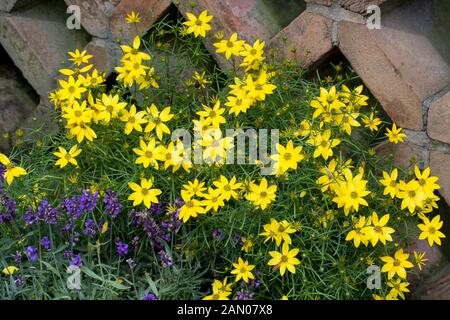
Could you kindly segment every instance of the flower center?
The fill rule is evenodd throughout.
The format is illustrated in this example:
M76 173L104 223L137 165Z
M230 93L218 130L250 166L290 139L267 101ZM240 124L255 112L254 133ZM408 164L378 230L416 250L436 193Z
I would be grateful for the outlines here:
M227 191L231 191L231 188L228 184L224 186L224 190Z
M286 263L288 261L288 257L286 255L282 255L281 260L282 263Z
M149 189L147 188L142 188L142 190L141 191L144 196L148 194L149 193Z
M287 161L289 161L292 157L290 153L286 153L285 155L284 153L284 159Z
M260 197L263 198L267 197L267 192L264 191L260 193Z
M145 157L150 158L152 158L153 157L153 153L150 151L146 151L145 153Z
M351 198L353 199L357 199L358 197L358 193L354 191L352 192L351 193Z
M73 86L72 86L68 87L69 94L70 93L72 93L72 95L75 91L75 87Z

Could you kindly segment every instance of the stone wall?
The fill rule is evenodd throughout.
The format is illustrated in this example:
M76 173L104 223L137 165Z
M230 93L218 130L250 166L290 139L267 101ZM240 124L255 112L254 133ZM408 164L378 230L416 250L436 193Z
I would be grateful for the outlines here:
M142 20L136 32L143 35L171 8L184 14L189 11L197 14L206 9L213 15L216 29L228 36L235 32L247 40L262 39L284 59L294 59L305 68L313 68L325 61L333 52L341 51L389 116L408 133L406 144L380 146L380 152L392 153L398 163L409 166L411 157L422 166L431 166L433 174L439 176L442 196L450 204L450 40L447 35L450 28L450 1L435 0L219 0L89 0L0 0L0 44L11 59L2 59L0 66L0 134L4 137L16 130L21 122L29 118L45 120L45 112L50 108L47 104L48 92L55 87L58 71L66 59L67 51L86 48L94 57L94 63L98 69L110 75L121 54L116 39L128 40L135 32L124 20L127 13L133 10L140 13ZM67 8L70 4L80 6L82 30L70 30L66 28ZM378 5L381 9L381 30L371 30L366 25L369 5ZM212 45L214 34L205 39L206 46L222 67L226 67L221 57L215 54ZM0 148L7 148L9 142L0 138ZM442 261L438 251L432 254L435 261ZM436 294L441 297L446 295L445 290Z

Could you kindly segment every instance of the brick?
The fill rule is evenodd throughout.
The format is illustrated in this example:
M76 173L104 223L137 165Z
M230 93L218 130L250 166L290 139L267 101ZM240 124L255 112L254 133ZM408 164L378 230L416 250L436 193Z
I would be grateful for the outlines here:
M2 11L9 12L13 10L29 4L37 0L1 0L0 5L0 11Z
M450 144L450 92L447 93L432 103L429 110L428 125L428 133L431 138Z
M14 15L5 14L0 16L0 41L4 48L28 81L41 96L47 96L49 91L55 88L56 83L54 78L58 75L58 70L66 63L67 57L67 52L77 48L81 49L86 46L89 41L89 37L82 31L74 30L68 30L66 27L66 8L64 4L60 2L48 1L43 1L34 6L18 12Z
M105 72L108 77L113 71L115 67L119 65L122 54L120 47L115 41L107 39L94 38L85 48L89 54L94 55L90 62L101 72Z
M381 144L376 148L377 152L380 156L392 156L396 164L404 168L409 168L416 164L421 168L426 168L429 164L429 151L425 148L411 142L405 141L405 143L400 143L395 145L387 141Z
M443 198L450 204L450 154L439 151L435 151L431 151L430 158L430 165L432 174L439 177L438 183L440 184L441 188L439 191Z
M137 34L142 35L146 33L152 26L156 22L160 19L173 2L170 0L122 0L115 9L110 19L109 24L113 38L129 39ZM126 23L126 15L132 11L139 12L142 21L138 24L130 25Z
M333 50L332 35L332 20L325 17L308 12L304 12L288 26L284 29L270 42L269 47L277 50L277 54L278 58L291 59L296 60L302 67L307 68L317 64L325 59Z
M338 0L335 2L344 8L350 11L358 13L366 13L367 11L368 6L373 5L377 5L379 6L387 2L389 0Z
M306 3L308 3L320 5L331 6L332 4L332 0L305 0Z

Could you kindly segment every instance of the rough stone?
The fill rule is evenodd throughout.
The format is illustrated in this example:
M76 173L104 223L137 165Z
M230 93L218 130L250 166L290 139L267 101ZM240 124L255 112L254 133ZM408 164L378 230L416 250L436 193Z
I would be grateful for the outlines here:
M306 3L318 4L319 5L331 6L332 4L332 0L305 0Z
M420 168L426 168L429 164L429 151L425 148L419 146L411 142L405 141L405 143L400 143L395 145L387 141L379 145L376 149L378 154L382 156L392 156L396 164L404 168L409 168L416 163Z
M428 123L428 133L431 138L450 144L450 92L449 92L432 103L429 110Z
M304 12L294 20L289 26L284 29L270 42L269 47L277 50L277 57L296 60L303 68L308 68L324 60L333 49L332 36L332 28L333 22L328 18L308 12Z
M439 191L443 198L450 204L450 154L447 154L440 151L431 151L430 158L430 165L432 174L439 177L438 183L440 184L441 188Z
M56 83L54 79L57 75L60 68L67 58L67 52L77 48L81 49L87 45L89 38L83 31L73 30L67 29L65 24L66 8L64 4L59 1L48 0L50 1L39 2L34 6L22 10L13 15L7 14L0 15L0 41L4 48L28 81L41 96L47 96L49 91L53 89Z
M420 130L423 128L422 109L421 99L417 96L405 82L398 70L388 58L375 40L374 31L370 31L366 26L349 22L341 22L339 28L339 46L342 52L355 70L381 104L388 114L399 126L416 130Z
M11 11L14 9L17 9L34 1L36 0L1 0L0 5L0 11L10 12Z
M4 152L9 148L10 138L12 134L18 129L20 125L34 110L38 102L38 98L36 93L26 81L10 60L3 56L7 54L0 49L0 56L1 60L0 65L0 151Z
M107 77L113 72L115 67L119 64L122 53L119 45L115 42L107 39L93 38L91 42L85 48L89 54L94 55L91 61L98 70L106 73Z
M113 38L118 38L125 39L133 37L137 34L141 35L147 32L157 20L159 20L171 5L171 0L122 0L113 12L109 23ZM126 23L126 16L133 10L140 13L141 23L130 25Z
M450 263L448 265L442 268L418 286L414 292L415 298L421 300L450 300Z
M358 13L366 13L367 11L368 6L372 5L376 5L379 6L388 1L389 0L337 0L337 3L344 8L351 11Z

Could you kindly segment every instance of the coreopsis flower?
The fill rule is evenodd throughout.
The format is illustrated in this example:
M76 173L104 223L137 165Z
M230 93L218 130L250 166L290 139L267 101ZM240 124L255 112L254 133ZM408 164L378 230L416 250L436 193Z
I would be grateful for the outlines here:
M252 202L255 206L260 208L263 210L267 208L269 204L275 200L276 196L277 186L275 185L268 185L267 179L263 177L259 185L254 183L250 184L250 192L246 195L246 199Z
M363 179L362 173L358 173L354 178L350 169L344 169L344 175L345 181L340 181L334 190L336 197L333 198L333 202L337 203L339 209L343 206L345 215L347 215L352 211L359 212L359 205L368 206L368 202L363 198L371 193L366 189L367 181Z
M335 186L337 186L339 176L340 176L339 172L337 170L337 161L333 158L328 164L328 165L324 167L319 170L323 175L319 177L316 181L316 183L322 186L321 189L322 192L325 192L329 190L334 190Z
M66 166L70 163L76 166L78 165L77 160L75 159L82 151L82 149L78 149L78 148L77 144L71 147L69 151L68 151L62 147L58 147L59 152L55 152L52 154L59 158L56 162L55 165L60 167L61 168L65 167Z
M193 78L196 82L200 88L206 88L206 86L212 81L207 80L206 77L206 72L204 71L201 73L195 71L193 77Z
M351 112L359 112L360 108L368 105L367 101L369 97L365 95L361 95L364 88L363 85L358 86L352 90L349 89L346 85L342 85L341 90L339 94L345 104L348 104Z
M369 219L365 220L367 219L363 216L360 216L358 220L354 223L353 228L347 235L345 239L347 241L353 241L355 247L358 248L362 242L366 247L368 244L368 237L366 233L362 231L365 227L369 225Z
M419 253L415 251L414 252L414 260L416 264L420 271L422 271L422 267L425 266L425 265L428 260L425 256L426 252Z
M398 300L398 298L393 296L390 292L389 295L388 293L385 297L375 294L372 295L372 296L374 300Z
M333 155L333 148L341 143L340 139L335 138L331 138L331 129L326 129L323 134L319 134L312 136L308 139L307 143L315 147L314 155L313 153L314 158L321 156L326 160Z
M401 279L395 279L397 280L392 280L388 281L388 287L392 288L389 294L390 295L396 298L400 296L402 299L406 299L404 293L409 293L410 291L407 287L409 286L409 282L405 281L404 283Z
M247 253L249 253L251 250L253 246L253 243L251 239L249 238L241 237L242 246L241 250Z
M440 189L440 187L436 182L438 181L438 177L433 176L429 176L431 172L429 167L428 167L421 172L419 168L415 165L414 172L417 180L420 186L421 191L425 193L428 197L433 197L434 195L434 191Z
M77 77L77 80L81 80L84 85L85 81L86 83L85 78L83 75L84 74L91 70L94 66L95 65L91 64L81 68L67 69L60 69L59 72L60 73L67 76L72 76Z
M285 242L282 246L281 252L275 251L270 251L269 254L272 258L268 263L269 266L273 266L279 269L281 277L283 276L287 270L292 273L296 273L296 265L300 264L300 261L296 257L299 252L299 249L295 248L291 250L289 248L289 244Z
M315 109L313 115L313 119L317 118L320 116L325 117L324 122L330 122L334 120L333 115L341 114L341 109L345 109L345 104L339 100L339 94L337 91L335 85L328 90L322 87L320 89L320 95L311 101L310 106Z
M143 76L137 80L137 82L140 86L139 89L141 90L146 89L151 87L155 88L159 88L159 85L155 78L155 69L156 68L152 67L148 69L147 68L146 74L147 75Z
M136 36L133 41L133 43L132 47L126 45L122 45L121 48L124 53L123 57L122 58L122 62L126 62L135 63L138 65L141 65L142 61L147 61L151 59L151 57L148 53L140 51L141 42L141 38L138 36Z
M199 197L203 197L204 196L204 192L207 188L203 186L206 184L204 182L200 182L198 181L200 180L196 179L193 181L188 181L188 183L184 185L183 184L183 189L181 192L182 197L185 198L190 198L195 196Z
M276 166L284 173L290 169L296 170L299 162L304 159L304 155L301 152L304 147L298 146L294 147L294 144L292 140L289 140L286 146L279 144L276 145L276 149L278 152L278 154L272 155L270 158L277 162Z
M385 263L382 268L381 272L387 272L389 281L397 274L401 279L406 279L406 269L414 267L410 261L408 261L409 255L408 253L404 253L402 248L395 252L394 257L388 256L381 257L381 260Z
M139 156L134 163L138 164L142 164L146 169L149 165L157 169L159 168L158 161L164 161L164 159L161 146L157 145L157 144L154 138L151 138L147 145L144 140L140 140L140 148L134 148L133 151L135 153Z
M269 240L275 241L276 245L279 246L283 240L286 244L291 244L292 242L290 235L291 234L296 232L296 229L292 227L288 221L284 220L279 222L275 219L271 218L270 223L263 225L264 232L259 235L267 237L264 242L266 242Z
M212 29L209 23L212 20L213 16L209 16L207 10L205 10L201 12L201 14L197 17L193 14L189 12L186 13L186 14L188 21L182 23L188 27L188 28L186 32L189 34L193 33L195 37L201 36L202 37L206 37L206 32Z
M190 158L189 158L185 148L182 142L178 140L177 142L171 141L166 148L161 147L162 158L164 158L164 169L167 170L172 165L172 172L176 172L181 166L188 173L192 167L192 163Z
M294 133L294 134L297 138L298 136L305 137L309 136L311 132L311 124L307 119L303 119L300 123L299 127L298 128Z
M0 163L6 167L6 169L4 169L3 175L9 186L13 182L14 178L22 176L27 174L27 172L24 168L17 166L14 165L7 156L2 153L0 153Z
M438 231L442 228L443 224L443 223L440 219L440 215L437 215L430 221L427 217L423 216L422 219L423 223L422 224L418 224L418 228L422 231L420 235L419 236L419 240L422 240L427 239L428 242L431 247L435 242L437 245L441 245L441 241L440 238L445 238L446 236L440 231Z
M394 122L392 128L392 129L387 128L387 133L385 134L389 139L390 142L396 144L404 142L404 138L406 137L406 134L400 132L404 129L400 128L397 128L396 124Z
M207 212L212 209L215 213L216 212L220 209L219 208L224 206L224 200L221 193L221 190L218 189L208 188L208 192L204 194L203 198L204 196L203 204L205 208L205 212Z
M66 80L68 81L63 80L59 80L59 83L61 88L58 92L58 94L61 100L68 100L71 105L73 101L81 99L81 95L88 90L83 86L83 79L80 78L76 80L73 76L71 76Z
M87 103L88 102L84 101L80 104L79 105L78 101L74 101L71 107L65 108L64 111L62 115L63 118L67 119L67 125L69 126L78 124L83 123L90 123L93 117L93 110L87 107Z
M359 127L361 126L359 122L357 120L359 116L359 113L341 113L334 116L334 121L340 128L340 130L345 132L349 135L351 135L352 131L352 127Z
M105 81L105 77L103 73L99 73L97 69L94 69L92 73L84 78L84 85L87 87L96 87L104 83Z
M390 215L385 213L379 220L377 213L373 212L371 216L371 225L363 227L361 231L367 236L367 238L371 243L374 247L379 241L385 245L387 241L392 241L392 236L390 235L396 231L392 228L385 225L389 222Z
M118 81L123 80L124 84L131 87L134 83L138 83L142 78L146 76L149 69L149 67L139 62L129 60L125 60L123 63L123 67L117 67L116 70L119 74L117 78Z
M184 204L180 209L179 215L179 219L183 221L185 223L191 218L195 218L200 214L205 214L206 212L205 207L204 209L202 201L190 197L186 194L182 194L182 199L184 203Z
M219 179L219 180L213 182L214 186L216 186L217 190L219 190L224 200L230 200L231 198L238 199L239 195L238 196L238 191L241 187L241 183L236 182L236 178L234 175L229 181L225 176L221 175Z
M79 66L84 63L86 64L90 62L88 61L94 56L87 54L87 50L80 52L81 51L77 49L73 52L68 52L68 54L71 58L68 60L73 62L78 66Z
M229 273L236 275L235 282L237 282L242 279L245 283L248 283L251 278L252 281L255 277L251 271L255 268L255 265L250 265L248 261L244 261L243 259L239 257L237 263L233 263L233 265L234 269Z
M128 135L134 130L141 132L143 131L142 126L142 124L144 124L148 121L144 118L145 114L143 111L141 111L137 112L136 108L135 104L131 105L130 110L122 109L121 113L122 113L121 117L121 121L125 122L125 126L124 131L126 135Z
M224 53L227 60L229 60L230 59L232 55L237 56L239 56L243 48L245 41L241 40L238 40L238 34L234 32L228 40L225 39L213 44L217 49L216 50L217 53Z
M9 266L5 267L2 271L2 273L8 276L10 276L14 274L19 271L19 268L15 266Z
M378 126L382 124L382 121L377 117L375 117L373 112L368 116L364 116L362 119L363 123L364 123L366 128L367 128L371 131L379 131Z
M225 106L229 107L229 114L233 114L237 116L242 112L242 113L246 113L247 111L251 106L253 102L253 99L249 98L246 94L242 95L236 96L231 95L227 97L227 101L228 100L225 104Z
M129 24L137 24L141 22L141 20L139 12L135 13L137 12L132 11L132 12L127 14L126 19L126 23Z
M136 182L131 182L127 185L134 191L127 199L133 201L133 206L137 206L144 202L145 207L149 209L152 203L159 203L157 197L163 192L159 189L152 189L153 183L152 179L142 178L139 186Z
M273 91L278 87L268 82L268 77L266 71L261 71L257 79L253 79L252 75L248 75L246 81L246 85L245 83L244 89L248 91L248 97L253 98L259 101L264 101L267 95L273 94Z
M232 293L231 284L227 284L227 278L226 278L222 281L218 280L214 280L213 284L212 285L212 290L213 290L212 294L207 296L202 299L205 300L229 300L229 298L228 298Z
M384 179L381 179L380 182L383 186L385 186L383 195L384 194L385 195L389 194L393 200L395 198L399 191L398 186L398 180L397 182L398 176L398 171L395 167L390 174L388 172L384 171L383 170L383 175Z
M402 210L406 208L411 212L409 213L414 213L417 208L422 208L423 204L427 197L423 191L418 181L416 180L412 180L407 183L401 180L398 186L399 190L397 194L397 198L402 199L401 208Z
M253 45L245 44L244 43L244 48L241 52L240 54L243 58L243 61L240 66L242 67L246 67L246 70L253 69L257 69L261 63L265 60L264 53L264 49L265 43L263 40L262 42L258 39L256 39Z
M215 129L219 128L221 124L225 124L226 122L225 118L221 115L225 112L225 109L220 107L220 101L219 102L218 100L212 108L205 105L203 105L203 110L196 113L198 115L204 119L204 125L207 126L211 125Z
M170 121L174 116L174 115L170 113L171 109L170 107L166 107L160 112L156 106L157 105L152 104L149 109L147 108L148 123L144 131L147 133L151 132L155 130L157 136L161 141L164 134L170 134L170 130L165 123Z
M127 102L119 102L119 95L103 94L102 95L101 99L97 100L96 107L98 111L98 116L97 118L107 124L113 119L119 118L120 114L125 108L127 106Z
M226 158L227 154L227 150L234 147L233 141L233 137L223 137L221 130L217 129L209 129L202 132L202 136L199 143L203 148L203 159L206 163L210 165L215 164L221 164L225 163Z
M81 122L71 126L67 126L71 135L76 137L77 138L77 142L80 143L85 139L86 139L92 142L97 136L94 130L87 124L83 122Z

